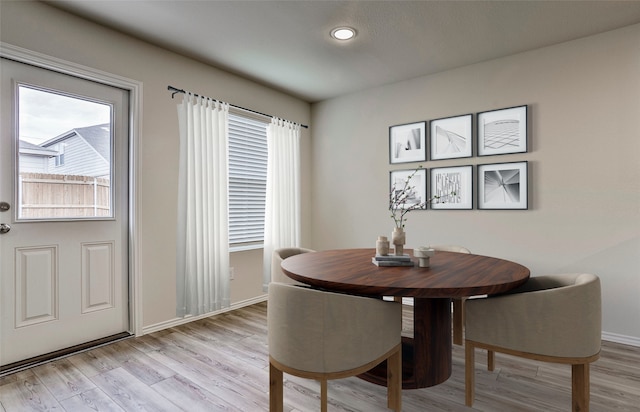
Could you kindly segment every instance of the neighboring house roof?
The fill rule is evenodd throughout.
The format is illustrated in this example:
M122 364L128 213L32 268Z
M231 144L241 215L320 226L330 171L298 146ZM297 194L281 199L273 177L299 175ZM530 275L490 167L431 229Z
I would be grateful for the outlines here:
M84 139L105 161L109 163L111 154L110 145L110 126L109 122L104 124L72 129L45 142L40 145L43 147L48 147L68 139L76 135Z
M19 154L25 154L48 157L55 156L59 153L56 150L42 147L35 144L30 143L24 140L19 140Z

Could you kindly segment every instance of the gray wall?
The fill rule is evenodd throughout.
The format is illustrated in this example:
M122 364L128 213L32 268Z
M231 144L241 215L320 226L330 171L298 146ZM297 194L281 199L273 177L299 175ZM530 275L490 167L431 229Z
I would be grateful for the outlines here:
M601 277L603 292L603 327L606 337L640 344L640 147L640 24L587 38L366 91L318 103L312 106L313 138L312 142L313 164L311 189L314 200L312 218L313 247L317 249L352 247L374 247L377 235L390 235L393 224L387 209L389 170L413 168L417 163L390 165L388 161L388 126L526 104L530 106L530 153L423 162L425 168L529 160L530 209L526 211L473 210L469 211L413 211L406 225L408 247L439 243L464 245L476 253L510 259L528 266L534 275L567 272L593 272Z
M0 41L78 64L143 82L142 131L139 144L140 153L138 166L139 180L139 262L142 291L142 321L145 328L157 328L175 321L175 276L178 158L178 126L176 106L178 98L172 100L166 85L178 87L245 107L305 124L310 122L310 104L250 81L137 40L61 11L39 2L11 2L1 1L0 6ZM262 297L262 250L232 253L231 263L235 268L235 278L231 284L232 304ZM303 130L302 153L304 164L309 164L309 130ZM304 185L308 186L309 175L305 168L302 179ZM309 199L303 199L304 210L308 210ZM307 242L309 229L303 226ZM310 221L306 212L305 222Z

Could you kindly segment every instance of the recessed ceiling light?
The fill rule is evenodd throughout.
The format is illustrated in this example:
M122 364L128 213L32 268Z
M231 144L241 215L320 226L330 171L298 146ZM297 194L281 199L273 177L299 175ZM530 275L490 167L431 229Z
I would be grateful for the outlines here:
M348 27L340 27L333 29L331 32L331 36L336 39L342 41L351 39L355 37L356 33L355 29Z

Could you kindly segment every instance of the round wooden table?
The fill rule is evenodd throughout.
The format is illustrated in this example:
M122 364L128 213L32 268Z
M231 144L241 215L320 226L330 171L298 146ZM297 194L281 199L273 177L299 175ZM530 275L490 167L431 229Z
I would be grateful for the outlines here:
M405 249L415 263L414 267L378 267L371 262L376 249L341 249L299 254L285 259L282 263L283 272L291 278L319 289L372 297L399 296L414 298L414 339L403 338L403 389L412 389L434 386L450 378L452 367L451 315L451 298L500 293L508 291L526 282L530 275L529 269L511 261L479 255L437 251L431 259L429 268L418 267L418 259L413 257L413 251ZM386 384L386 365L382 364L361 377L367 380L382 385Z

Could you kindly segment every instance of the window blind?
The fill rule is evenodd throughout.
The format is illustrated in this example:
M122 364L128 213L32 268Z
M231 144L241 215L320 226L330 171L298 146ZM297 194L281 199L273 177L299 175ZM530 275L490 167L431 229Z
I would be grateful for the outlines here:
M230 113L229 120L229 244L236 247L262 244L264 237L267 161L268 150L267 145L267 123L252 118Z

